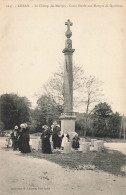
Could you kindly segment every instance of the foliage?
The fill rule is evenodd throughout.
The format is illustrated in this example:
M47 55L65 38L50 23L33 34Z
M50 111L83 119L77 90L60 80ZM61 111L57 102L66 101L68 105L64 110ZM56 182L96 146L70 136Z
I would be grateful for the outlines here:
M106 118L112 115L112 111L110 106L105 102L104 103L100 103L94 107L93 112L94 115L99 118Z
M5 125L4 124L1 120L0 122L0 136L4 136Z
M113 113L110 106L105 102L103 103L97 104L93 110L92 121L92 127L94 131L94 135L101 137L119 137L120 130L121 126L121 118L118 112L114 113Z
M86 113L76 113L77 119L76 117L75 129L78 134L82 136L86 137L86 135L91 136L92 134L92 121L90 117L89 116L88 118Z
M10 129L14 128L15 125L18 125L18 127L21 123L29 121L29 114L30 108L29 108L31 105L29 101L26 97L19 97L18 95L14 94L4 94L0 96L0 118L1 116L0 122L1 120L4 124L5 125L5 129Z
M60 65L57 71L52 76L44 86L43 86L45 90L45 93L53 99L59 108L63 112L64 95L63 84L63 65ZM84 71L82 67L77 65L74 65L73 68L73 85L74 101L74 105L75 107L78 103L78 93L80 93L79 89L80 90L84 85L85 79Z
M88 116L88 114L90 115L92 111L92 108L95 104L100 102L103 96L102 90L102 86L103 82L99 80L94 76L90 76L86 78L85 83L83 90L83 99L80 101L84 103L85 107L85 111Z
M121 115L120 117L119 113L115 112L117 113L113 113L110 117L108 121L108 128L106 133L108 137L114 137L112 138L119 137L121 125Z
M86 117L85 117L82 119L76 120L75 127L76 132L80 135L78 136L82 136L86 137L87 134L88 136L91 135L91 131L90 127L86 125Z
M44 126L45 124L51 126L52 124L55 120L58 121L59 119L59 117L61 113L61 111L55 102L51 97L46 95L43 95L38 99L37 104L38 104L35 110L33 111L32 116L34 125L37 131L40 131L43 124Z
M0 123L0 129L1 131L5 130L5 126L3 122L1 120Z
M94 105L100 101L102 96L103 96L102 91L102 82L97 79L96 77L92 76L86 77L85 72L82 66L79 66L74 64L73 69L73 100L74 109L80 110L89 114L89 111L91 111L93 105ZM61 107L63 112L64 95L63 86L63 65L59 67L59 68L52 76L44 86L45 91L47 95L51 96L51 98L58 104L56 105Z
M111 107L105 101L104 103L100 103L94 107L92 114L88 115L83 113L76 113L77 118L76 121L76 127L75 125L76 130L79 135L87 136L91 136L93 137L95 136L100 137L104 137L119 138L121 126L121 117L118 112L114 113L113 114Z

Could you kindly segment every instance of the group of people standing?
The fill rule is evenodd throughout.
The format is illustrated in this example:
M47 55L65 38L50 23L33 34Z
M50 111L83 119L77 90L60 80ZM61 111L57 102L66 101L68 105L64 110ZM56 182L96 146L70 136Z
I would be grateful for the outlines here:
M43 128L43 132L41 136L42 144L42 152L45 153L52 153L52 146L54 150L55 149L57 148L60 149L64 149L66 143L70 141L70 138L68 133L66 131L66 133L61 135L60 127L55 121L54 123L51 127L50 129L47 125L45 125L41 128ZM74 149L78 149L79 147L79 138L77 134L76 134L74 138L73 136L72 142L72 146ZM53 146L51 145L53 142Z
M27 153L31 152L30 146L29 143L30 140L29 131L27 124L22 124L21 123L20 128L19 130L18 126L16 126L14 127L14 131L11 133L10 138L12 141L12 146L13 150L18 150L22 152L23 153Z
M43 131L42 132L41 137L41 141L42 153L52 153L52 150L57 148L63 150L67 142L71 141L70 140L69 134L67 132L63 134L61 134L60 127L56 122L54 122L50 129L47 125L42 126ZM29 129L26 123L20 125L20 130L17 125L16 127L15 125L14 130L11 134L9 138L10 139L12 140L12 146L13 150L18 150L22 152L23 153L27 153L31 152L30 146L29 143L30 140ZM79 147L79 138L77 132L74 137L72 139L72 146L74 149L78 149Z
M59 149L61 148L62 136L60 134L60 129L59 125L53 125L51 128L51 130L47 125L43 125L45 126L42 126L43 130L41 137L42 143L42 152L45 153L52 153L52 147L51 143L53 142L53 149L59 148Z

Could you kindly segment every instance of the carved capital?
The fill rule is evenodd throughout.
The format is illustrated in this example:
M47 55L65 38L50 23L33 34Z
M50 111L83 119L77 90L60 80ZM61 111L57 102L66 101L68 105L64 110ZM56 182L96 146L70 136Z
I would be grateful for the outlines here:
M72 53L76 50L74 49L64 48L64 50L62 52L65 54L71 54L72 56Z

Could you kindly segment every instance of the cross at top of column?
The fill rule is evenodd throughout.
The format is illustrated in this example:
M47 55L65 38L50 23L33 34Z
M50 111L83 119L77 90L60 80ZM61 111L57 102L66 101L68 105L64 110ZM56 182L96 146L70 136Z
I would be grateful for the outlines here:
M69 18L67 22L65 22L65 25L67 25L67 28L70 29L70 26L74 25L73 24L70 20Z
M72 33L70 29L70 26L74 25L73 24L70 20L69 18L67 22L65 22L65 25L67 25L67 30L65 34L67 38L70 38L72 35Z

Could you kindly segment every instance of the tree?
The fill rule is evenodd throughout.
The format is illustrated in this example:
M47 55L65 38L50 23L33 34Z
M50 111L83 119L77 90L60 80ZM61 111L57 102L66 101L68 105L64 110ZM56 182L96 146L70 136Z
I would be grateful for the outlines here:
M4 136L5 125L4 124L1 120L0 122L0 136Z
M95 135L104 137L108 136L109 137L117 137L119 136L120 128L120 123L121 119L120 118L119 113L113 113L110 105L108 105L105 101L104 103L100 103L94 107L93 112L92 119L93 117L93 126L95 133Z
M113 114L109 117L107 125L108 125L106 134L107 134L108 137L119 138L121 126L121 117L118 112L114 113L111 113Z
M102 100L103 95L102 90L102 86L103 82L99 80L94 76L90 76L86 78L85 81L84 85L82 89L82 93L79 104L80 105L84 107L85 113L83 121L84 125L84 137L86 136L87 130L88 132L91 128L92 120L90 116L92 112L92 109L94 105ZM93 135L93 130L92 133Z
M104 103L100 103L94 107L93 112L93 113L96 117L103 118L107 118L112 115L112 110L110 105L108 105L105 101Z
M102 90L102 82L97 79L93 76L87 77L85 75L85 71L84 71L82 66L79 66L74 64L73 69L73 96L74 102L73 100L74 110L77 109L87 113L88 115L90 110L91 112L92 107L101 100L102 95L103 97ZM58 107L59 105L62 111L63 111L64 94L63 89L63 64L61 67L61 64L57 72L56 71L44 86L43 86L45 90L45 93L51 97L53 99L54 99L57 104Z
M86 78L85 85L83 91L83 98L82 103L83 101L85 105L85 109L87 116L88 114L90 115L92 111L93 106L97 103L99 103L102 99L103 95L102 90L102 86L103 82L99 80L94 76L90 76Z
M31 105L29 101L26 97L19 97L18 95L14 94L4 94L0 96L0 115L1 117L0 122L1 120L4 124L5 125L5 129L10 129L14 128L15 125L18 125L18 127L21 123L29 121L29 117L30 107Z
M92 131L92 122L91 117L87 117L87 114L85 113L76 113L77 118L76 119L75 127L76 131L80 134L78 135L83 135L85 138L87 134L90 135L91 135Z
M84 116L84 120L83 120L85 128L84 129L84 136L86 136L86 133L89 128L90 124L90 116L93 106L97 103L101 101L103 95L102 92L102 86L103 82L99 81L95 76L91 76L87 77L85 75L85 71L84 71L82 66L79 66L74 64L73 69L73 110L75 110L86 113L86 116ZM64 96L63 85L63 65L60 65L58 70L52 76L44 86L45 91L46 95L51 97L55 102L61 111L62 113L63 111Z
M61 111L54 100L55 99L52 99L49 95L48 97L45 93L45 95L43 95L39 98L37 102L37 106L32 115L34 124L38 124L36 128L38 130L40 130L42 125L46 125L44 124L51 126L54 121L57 120L57 121L59 120L59 116L61 113Z
M43 86L45 90L45 93L53 99L61 111L63 111L64 96L63 85L63 65L60 65L58 70L52 76L44 86ZM85 78L84 71L82 67L83 66L74 65L73 70L73 88L74 98L74 102L78 100L78 96L76 92L80 92L78 91L84 86ZM74 105L75 106L76 102Z

